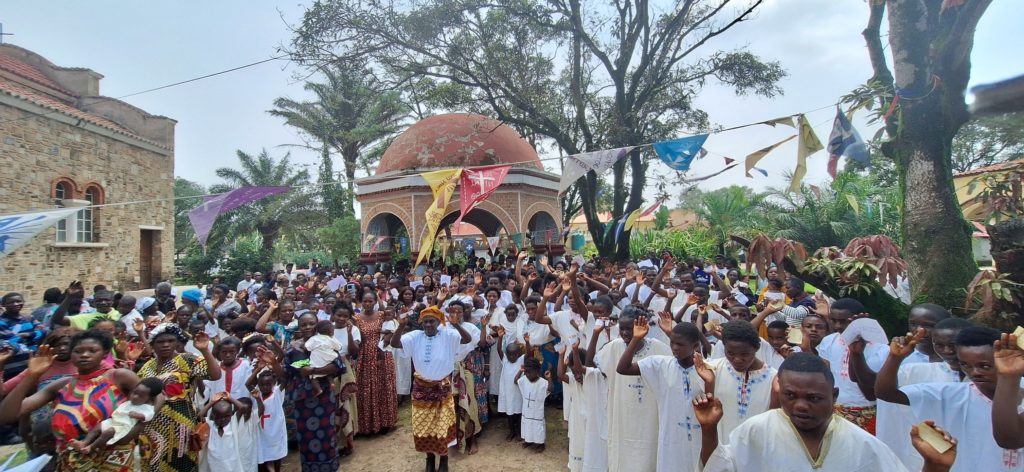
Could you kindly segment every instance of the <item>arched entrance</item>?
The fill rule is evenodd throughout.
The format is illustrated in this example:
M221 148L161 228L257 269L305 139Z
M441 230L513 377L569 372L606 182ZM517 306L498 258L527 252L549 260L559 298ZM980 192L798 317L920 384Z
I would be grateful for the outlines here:
M396 257L407 256L410 250L409 241L410 239L408 229L400 217L390 212L381 212L372 217L366 224L363 233L360 263L379 263L393 261Z
M550 250L552 256L564 254L564 248L558 224L552 215L545 211L537 211L530 219L527 225L528 232L535 253L545 253ZM555 251L556 245L560 251Z

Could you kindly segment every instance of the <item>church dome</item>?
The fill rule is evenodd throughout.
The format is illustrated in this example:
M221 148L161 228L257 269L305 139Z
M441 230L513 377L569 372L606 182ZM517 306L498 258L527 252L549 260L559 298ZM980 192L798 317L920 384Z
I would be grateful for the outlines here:
M376 175L399 171L505 164L528 164L532 167L543 170L538 155L531 145L514 130L501 122L481 115L465 113L451 113L429 117L414 124L396 138L384 153L376 170Z

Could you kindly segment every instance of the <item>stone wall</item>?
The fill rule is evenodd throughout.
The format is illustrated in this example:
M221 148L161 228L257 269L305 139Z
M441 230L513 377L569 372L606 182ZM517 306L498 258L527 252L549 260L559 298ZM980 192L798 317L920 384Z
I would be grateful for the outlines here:
M71 178L77 185L75 198L81 198L87 184L98 183L102 188L106 204L166 198L161 202L99 208L94 213L97 245L57 245L55 227L44 231L20 249L0 260L0 292L18 291L25 295L28 307L39 305L44 289L53 286L64 288L72 280L82 280L89 292L94 284L103 284L120 291L148 288L140 286L140 226L150 229L162 228L154 239L154 282L173 277L173 201L174 171L173 152L124 136L105 132L97 127L66 122L68 118L57 113L32 116L26 111L2 102L0 106L0 214L55 208L53 185L60 178Z

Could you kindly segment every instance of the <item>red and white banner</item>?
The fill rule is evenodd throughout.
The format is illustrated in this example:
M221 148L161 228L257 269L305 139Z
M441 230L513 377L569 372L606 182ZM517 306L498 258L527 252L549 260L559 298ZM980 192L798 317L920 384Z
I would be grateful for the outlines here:
M479 168L467 168L462 171L460 185L460 214L453 226L457 227L462 220L475 206L484 201L500 186L510 170L510 165Z

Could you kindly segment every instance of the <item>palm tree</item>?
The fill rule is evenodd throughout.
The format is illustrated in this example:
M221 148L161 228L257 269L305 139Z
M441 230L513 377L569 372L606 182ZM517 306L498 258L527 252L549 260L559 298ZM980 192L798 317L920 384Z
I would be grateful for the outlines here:
M254 186L289 186L294 190L275 196L259 200L234 210L230 213L228 234L238 235L255 231L262 235L262 248L267 251L271 250L284 229L297 231L307 227L316 214L311 195L302 190L309 184L309 174L305 169L295 172L289 161L290 155L286 155L276 162L264 149L255 157L240 150L236 152L241 166L237 168L219 168L214 172L227 183L215 185L210 188L211 193L222 193L236 188Z
M699 219L707 224L715 239L719 252L725 254L725 243L731 234L756 228L759 224L760 216L759 207L764 199L763 195L748 188L734 185L704 193L698 189L693 189L688 192L699 192L695 195L686 195L683 200L683 208L693 211Z
M321 160L321 184L332 182L330 157L332 150L342 156L347 184L347 195L338 195L336 186L322 185L321 196L331 218L340 217L339 208L351 215L355 214L353 203L355 173L360 164L360 158L366 149L395 134L406 114L397 92L387 92L372 79L373 75L362 63L348 66L336 65L319 69L327 82L307 82L304 88L314 94L316 99L312 101L297 101L282 97L274 101L274 108L267 113L284 118L286 123L298 129L320 143Z

